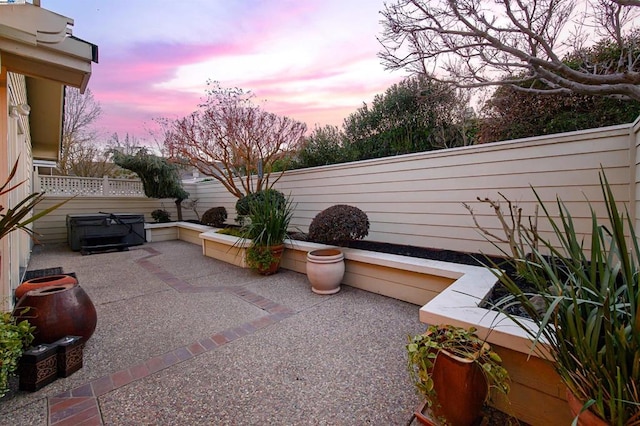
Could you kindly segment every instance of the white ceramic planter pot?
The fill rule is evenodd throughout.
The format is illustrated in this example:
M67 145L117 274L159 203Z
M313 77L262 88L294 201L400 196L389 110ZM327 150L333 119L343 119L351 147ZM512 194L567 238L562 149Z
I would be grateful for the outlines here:
M307 276L312 285L312 292L319 294L333 294L338 292L345 272L344 255L339 249L319 249L307 253L306 271Z

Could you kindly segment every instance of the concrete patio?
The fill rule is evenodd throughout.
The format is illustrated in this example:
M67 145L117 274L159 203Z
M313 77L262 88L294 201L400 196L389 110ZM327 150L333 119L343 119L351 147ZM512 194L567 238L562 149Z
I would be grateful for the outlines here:
M201 246L179 241L168 241L133 247L128 251L82 256L62 244L36 248L28 269L62 267L65 272L74 272L96 306L98 321L96 331L85 347L83 368L69 377L60 379L34 393L14 391L0 400L0 423L10 425L185 425L192 424L405 425L420 400L406 372L404 348L407 335L421 332L425 327L418 321L418 306L348 287L332 297L312 294L305 275L286 270L268 277L202 256Z

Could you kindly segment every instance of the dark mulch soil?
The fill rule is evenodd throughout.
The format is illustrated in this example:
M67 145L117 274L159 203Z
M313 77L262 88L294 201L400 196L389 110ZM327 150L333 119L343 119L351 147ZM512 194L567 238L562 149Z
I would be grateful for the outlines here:
M535 293L535 289L528 286L526 282L517 277L512 267L508 264L504 258L487 256L476 253L469 253L447 250L405 245L394 244L363 240L341 242L341 246L386 253L463 264L475 266L482 266L495 264L509 274L520 287L526 292ZM492 309L496 303L508 294L505 288L498 282L488 297L480 306ZM522 310L517 306L510 306L502 309L514 315L529 316Z

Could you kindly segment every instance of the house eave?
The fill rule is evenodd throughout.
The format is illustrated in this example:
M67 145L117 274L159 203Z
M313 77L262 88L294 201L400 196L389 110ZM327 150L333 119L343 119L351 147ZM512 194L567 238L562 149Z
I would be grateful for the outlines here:
M2 64L9 71L32 77L52 80L65 85L79 88L82 92L86 89L91 73L91 66L98 58L96 45L71 36L72 19L28 3L19 5L0 5L0 53Z

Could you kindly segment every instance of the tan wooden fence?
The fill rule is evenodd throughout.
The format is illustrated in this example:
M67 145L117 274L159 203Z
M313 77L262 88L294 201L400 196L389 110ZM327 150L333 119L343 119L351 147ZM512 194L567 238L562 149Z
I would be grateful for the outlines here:
M521 206L525 215L533 213L535 202L532 185L554 212L556 196L562 198L574 215L579 232L589 232L589 200L599 217L606 215L599 186L599 171L601 166L611 182L618 201L626 205L634 221L640 197L636 193L636 183L640 178L637 168L636 147L640 142L638 131L640 126L637 122L632 124L509 141L298 170L288 171L278 182L275 187L291 197L296 206L293 225L304 232L317 212L335 204L349 204L359 207L368 214L371 224L369 239L381 241L445 249L493 253L497 252L478 231L463 203L470 203L478 215L479 221L489 229L499 232L500 226L490 208L477 202L476 197L497 199L501 193ZM112 212L137 210L148 216L154 208L165 207L176 217L172 200L144 200L133 197L98 197L100 205L83 196L35 226L47 241L62 241L65 214L94 209L98 206ZM185 185L192 199L196 199L200 215L209 207L224 206L229 214L228 222L233 222L235 199L216 181ZM195 219L195 212L184 209L185 218Z

